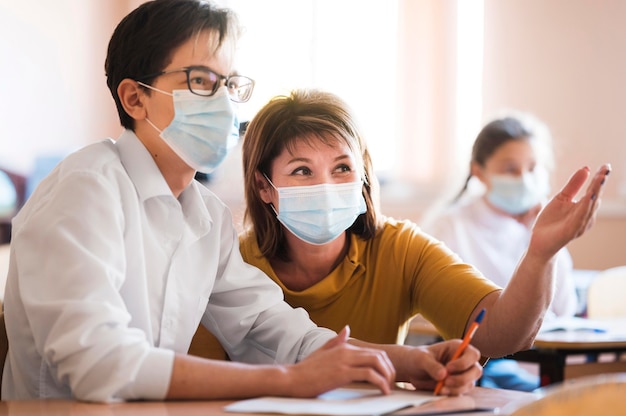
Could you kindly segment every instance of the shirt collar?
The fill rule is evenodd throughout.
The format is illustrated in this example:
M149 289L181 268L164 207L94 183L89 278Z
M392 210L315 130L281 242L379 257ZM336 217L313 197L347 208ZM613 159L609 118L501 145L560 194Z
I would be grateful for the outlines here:
M116 145L119 149L120 159L131 180L134 184L140 199L143 202L156 197L174 197L165 179L149 152L132 130L125 130L116 141ZM209 230L212 222L212 218L204 200L209 196L203 194L210 192L193 180L192 183L184 189L178 200L181 205L182 211L189 226L189 231L198 238L206 234Z
M207 205L209 203L205 200L208 198L218 199L199 183L193 180L192 182L181 194L179 198L186 222L190 225L188 229L197 239L209 232L213 220Z
M161 172L149 152L132 130L125 130L116 141L116 145L119 150L120 158L121 162L135 186L141 201L145 201L153 197L161 196L172 195L171 191Z

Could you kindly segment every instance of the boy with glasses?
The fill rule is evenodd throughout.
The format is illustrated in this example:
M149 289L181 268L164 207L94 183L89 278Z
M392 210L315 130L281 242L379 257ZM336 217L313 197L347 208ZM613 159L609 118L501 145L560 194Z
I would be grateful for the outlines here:
M118 139L92 144L66 158L41 184L14 220L11 261L5 300L5 312L10 349L3 375L2 399L69 398L92 401L142 399L233 398L267 395L311 396L356 380L368 381L388 393L395 371L384 352L362 349L346 344L347 332L341 335L314 325L303 311L294 310L282 301L282 292L258 271L241 260L230 214L217 197L193 179L196 171L209 172L219 164L239 137L235 103L248 101L254 85L248 77L230 74L237 29L233 13L196 0L158 0L144 4L124 18L111 37L105 65L107 80L125 130ZM186 355L191 339L200 322L217 334L234 358L264 365L207 360Z

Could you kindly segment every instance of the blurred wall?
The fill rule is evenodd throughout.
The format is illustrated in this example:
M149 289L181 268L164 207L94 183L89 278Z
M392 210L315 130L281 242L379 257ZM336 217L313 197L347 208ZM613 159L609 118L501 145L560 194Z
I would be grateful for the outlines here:
M15 171L27 174L33 169L34 157L65 153L106 137L117 137L121 131L111 96L106 86L104 63L109 38L116 24L133 6L129 1L121 0L94 1L74 0L38 0L28 1L0 0L0 124L3 128L0 133L0 164Z
M504 106L531 111L547 123L554 137L557 154L557 167L554 184L560 187L577 168L588 165L593 171L603 163L610 162L614 168L607 186L597 223L588 235L571 243L570 247L576 268L605 268L626 263L626 24L626 2L619 0L590 1L586 0L485 0L484 114Z
M503 107L511 107L533 112L550 126L556 141L558 165L554 180L555 186L562 184L577 167L587 165L594 169L603 162L612 162L613 169L596 225L588 234L569 245L577 268L604 268L625 263L626 229L626 102L626 2L619 0L484 0L484 67L482 111L485 116ZM112 100L106 87L103 65L109 38L117 22L143 0L86 1L82 0L28 1L0 0L0 150L0 164L18 171L27 172L32 168L33 154L65 152L106 137L117 137L121 130ZM428 168L439 176L428 193L389 182L384 190L383 211L390 215L420 221L440 184L450 182L449 172L458 168L453 157L454 92L454 29L456 0L400 0L401 25L406 34L399 42L399 72L395 74L372 74L372 92L392 84L401 88L406 114L400 130L405 144L397 165L406 169L413 167L412 179L422 180ZM237 214L241 212L241 191L230 193L240 181L240 160L233 154L217 176L236 185L224 186L218 181L212 185ZM370 59L378 57L373 49Z
M626 263L626 108L626 2L619 0L606 0L599 2L584 0L484 0L484 51L482 92L482 112L485 118L503 108L513 108L531 112L547 123L553 135L556 148L557 165L553 180L553 191L557 191L575 170L586 165L594 171L603 163L610 162L613 167L594 227L585 235L569 244L576 268L601 269ZM431 209L438 209L459 189L467 171L467 165L458 166L452 153L455 143L449 126L455 122L453 88L455 83L450 70L456 45L450 24L455 18L455 1L405 0L404 21L411 21L416 13L431 13L430 20L412 29L413 36L404 40L405 68L409 68L419 79L407 96L418 102L422 112L406 120L404 130L407 137L429 134L436 138L431 145L436 147L434 161L439 179L437 191L442 200L433 206L434 193L421 194L415 190L416 186L392 184L383 190L382 211L389 215L421 222ZM405 160L420 164L420 144L406 148ZM430 130L415 132L426 125L420 121L424 116L434 120ZM432 66L426 69L420 67L429 58ZM477 131L468 133L473 141ZM429 71L437 74L429 78Z

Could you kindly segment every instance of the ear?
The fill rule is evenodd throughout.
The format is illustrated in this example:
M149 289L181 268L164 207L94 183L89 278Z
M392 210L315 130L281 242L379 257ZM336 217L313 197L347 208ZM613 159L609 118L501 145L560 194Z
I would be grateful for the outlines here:
M143 103L143 98L145 95L142 89L136 81L126 78L118 86L117 91L121 104L128 115L136 120L143 120L146 116L146 112Z
M479 164L475 162L471 162L470 165L470 172L471 176L478 178L481 182L486 183L486 178L483 169Z
M268 204L272 202L272 193L273 189L266 178L258 169L255 173L255 181L256 185L259 190L260 197L264 203Z

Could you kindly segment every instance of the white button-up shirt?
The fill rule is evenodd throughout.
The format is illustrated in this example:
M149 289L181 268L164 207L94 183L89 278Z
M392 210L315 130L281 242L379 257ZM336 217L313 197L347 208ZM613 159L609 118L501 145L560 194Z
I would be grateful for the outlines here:
M58 397L73 397L84 400L105 401L120 399L163 399L168 389L175 352L186 353L200 321L216 335L233 359L249 362L297 362L334 336L333 332L315 326L303 310L295 310L284 303L281 289L257 269L245 263L240 256L237 237L228 208L211 192L194 180L176 200L147 149L131 131L125 131L116 142L108 140L88 146L65 159L40 185L14 220L10 263L5 296L5 317L10 346L3 377L2 396L4 400Z

